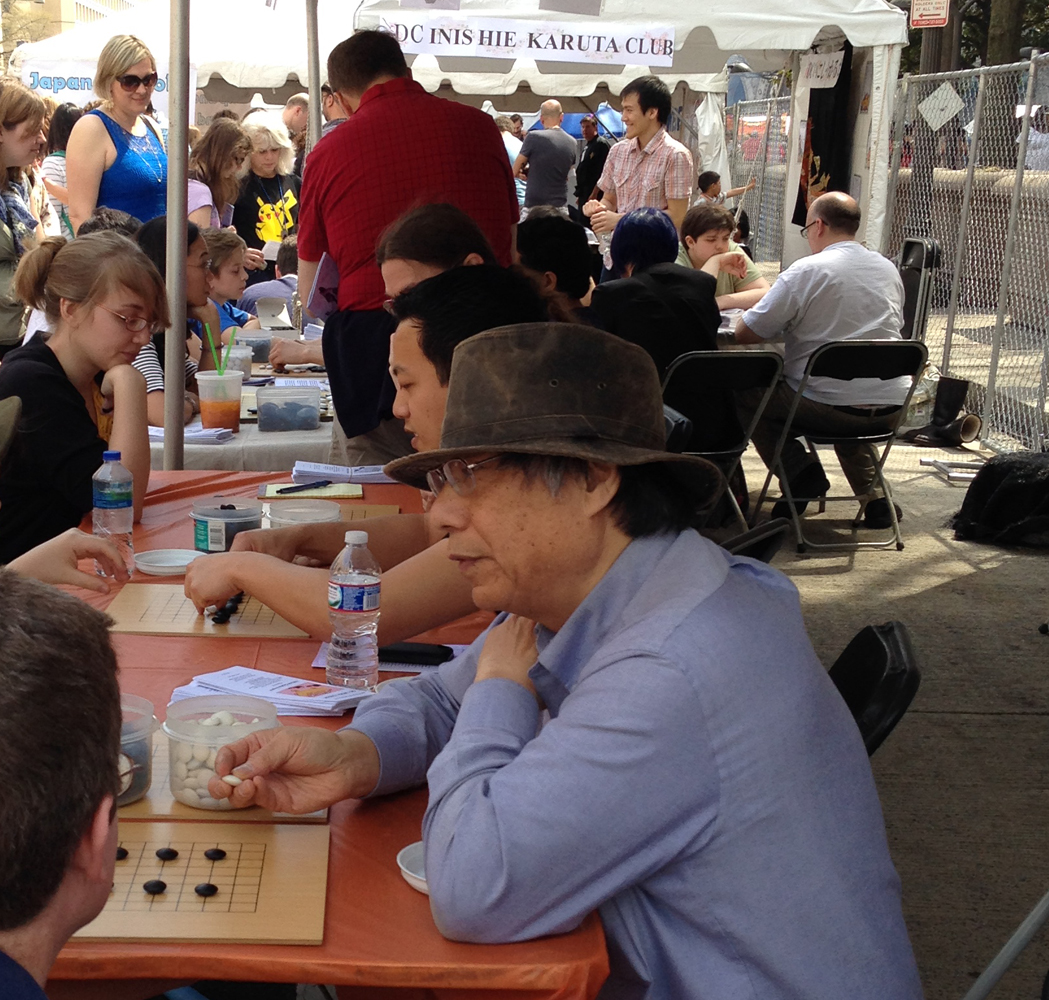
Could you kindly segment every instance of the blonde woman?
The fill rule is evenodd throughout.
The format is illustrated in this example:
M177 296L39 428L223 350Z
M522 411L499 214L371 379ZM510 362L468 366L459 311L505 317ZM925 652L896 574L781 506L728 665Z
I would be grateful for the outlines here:
M280 118L270 113L252 112L242 123L253 143L249 170L242 183L240 195L234 207L233 224L249 249L248 262L253 261L251 250L261 250L270 240L278 244L285 237L296 231L299 207L299 180L293 173L295 151L287 130ZM264 261L265 266L249 272L248 284L275 279L274 260Z
M91 478L107 449L121 452L121 463L133 473L135 520L140 517L150 472L145 378L131 365L153 331L170 325L166 294L159 272L135 244L114 232L98 232L67 242L59 236L46 239L22 258L13 284L17 295L27 304L44 310L52 333L9 353L0 367L0 400L17 395L23 402L17 437L0 471L0 564L76 525L92 506Z
M232 225L233 205L239 195L241 178L246 174L248 158L252 152L252 139L239 122L228 118L216 118L193 148L189 166L187 218L202 228L217 228Z
M12 284L18 261L43 234L40 228L39 219L32 211L30 189L25 170L36 158L43 137L42 128L46 107L40 97L12 78L5 77L0 81L0 169L6 176L0 178L0 357L20 342L23 330L24 305L12 294Z
M67 186L69 197L69 214L74 232L99 206L118 209L146 222L166 212L167 156L158 126L146 114L158 78L155 59L142 41L132 35L118 35L109 40L100 54L94 79L94 90L102 99L101 107L85 114L74 126L67 147Z

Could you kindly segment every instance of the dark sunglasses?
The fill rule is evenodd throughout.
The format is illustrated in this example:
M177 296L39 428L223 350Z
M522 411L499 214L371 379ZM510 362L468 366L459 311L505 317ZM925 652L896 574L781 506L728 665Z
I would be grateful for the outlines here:
M155 71L142 77L131 74L127 74L117 77L116 80L124 91L129 93L134 92L140 85L150 90L155 86L158 80L158 75Z

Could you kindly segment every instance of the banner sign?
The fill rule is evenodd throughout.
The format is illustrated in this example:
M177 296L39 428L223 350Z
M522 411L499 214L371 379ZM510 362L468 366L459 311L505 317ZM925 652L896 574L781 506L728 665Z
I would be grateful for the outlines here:
M93 79L97 64L96 60L44 60L31 58L25 60L21 68L21 81L41 97L50 96L60 104L69 102L82 106L98 98L93 89ZM159 78L153 93L153 104L156 109L167 116L168 110L168 80L167 65L158 63ZM191 65L189 84L192 122L192 106L195 102L196 80L196 69Z
M800 85L813 89L821 89L834 87L840 75L845 54L843 50L837 52L829 53L807 54L801 56L799 80Z
M582 23L532 21L474 17L465 14L430 16L405 12L382 12L378 27L396 37L405 53L494 58L526 58L549 61L622 65L672 66L674 51L674 31L672 27L640 27L603 23L596 29Z

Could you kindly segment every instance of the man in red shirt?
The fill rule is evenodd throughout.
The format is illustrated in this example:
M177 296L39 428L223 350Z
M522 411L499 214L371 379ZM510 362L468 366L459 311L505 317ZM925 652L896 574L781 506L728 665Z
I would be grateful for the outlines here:
M338 310L324 323L323 350L337 416L350 441L347 451L349 464L379 464L412 452L399 421L392 418L393 386L387 372L389 341L395 322L384 310L384 284L373 253L381 231L411 207L428 202L450 202L466 212L484 231L501 265L511 263L512 232L518 218L518 204L511 169L500 134L491 117L476 109L429 95L412 78L397 40L385 32L363 31L336 45L328 59L328 78L334 95L351 117L313 150L300 195L298 242L300 286L306 294L312 286L320 258L326 251L339 268Z

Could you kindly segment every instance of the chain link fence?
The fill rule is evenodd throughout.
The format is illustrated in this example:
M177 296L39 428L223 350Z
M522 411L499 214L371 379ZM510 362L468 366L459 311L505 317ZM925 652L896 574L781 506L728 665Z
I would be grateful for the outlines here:
M983 442L1000 451L1045 450L1047 427L1047 372L1049 361L1049 139L1046 111L1037 106L1049 104L1049 54L1022 63L951 73L905 77L899 82L893 126L887 212L890 221L881 251L896 259L906 237L935 238L942 249L942 265L936 273L926 335L931 357L946 374L971 381L967 408L984 416Z
M753 177L756 181L756 187L743 196L742 203L750 222L750 244L755 261L771 282L779 272L782 256L790 97L779 97L762 100L740 101L726 112L726 139L730 160L733 186L744 186Z

